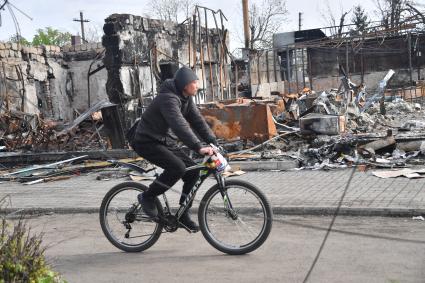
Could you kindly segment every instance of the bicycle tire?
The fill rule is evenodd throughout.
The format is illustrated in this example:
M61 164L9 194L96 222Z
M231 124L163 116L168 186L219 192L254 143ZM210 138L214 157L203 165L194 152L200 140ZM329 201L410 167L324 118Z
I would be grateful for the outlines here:
M271 232L273 217L273 213L270 203L264 194L254 185L242 180L226 180L225 189L234 209L238 214L238 219L232 219L227 211L225 200L221 195L218 184L210 188L202 198L198 213L198 217L200 228L205 239L216 249L227 254L234 255L239 255L248 253L253 251L260 247L266 240ZM239 235L244 233L240 231L244 226L249 234L257 234L247 227L247 219L253 222L257 221L260 227L258 233L254 239L240 245L225 242L218 234L222 234L224 238L228 238L231 242L234 236L231 230L232 227L225 229L225 225L233 225L237 228ZM245 190L245 196L249 192L253 198L250 202L255 203L257 200L261 208L257 204L243 203L243 195L241 195ZM242 191L238 195L233 193L234 189L231 188L238 188ZM252 221L258 213L263 213L263 216L259 216L257 220ZM212 204L213 200L219 204ZM219 220L212 220L215 216ZM221 208L220 201L224 202ZM239 226L238 222L244 225ZM216 225L218 231L212 231L216 229Z
M108 209L111 202L119 193L128 190L135 190L134 194L135 196L139 193L147 190L149 188L142 184L134 182L124 182L117 185L110 189L103 199L102 202L99 213L100 220L100 224L103 232L107 239L116 247L124 251L129 252L140 252L145 250L151 247L159 238L162 232L163 226L162 224L155 222L150 222L154 227L153 232L147 240L142 242L138 244L128 244L124 243L114 236L110 230L109 224L107 220ZM157 207L158 213L162 213L163 210L160 201L155 197L155 202ZM133 225L141 225L144 223L141 221L136 221L140 222ZM135 197L133 202L137 203L137 198Z

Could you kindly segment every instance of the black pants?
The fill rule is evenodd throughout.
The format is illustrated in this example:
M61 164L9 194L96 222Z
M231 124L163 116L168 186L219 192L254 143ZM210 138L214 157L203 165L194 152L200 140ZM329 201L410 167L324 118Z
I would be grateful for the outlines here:
M186 172L186 168L197 164L174 144L169 145L154 141L148 142L136 143L132 144L133 149L137 152L137 154L154 164L164 169L163 173L155 179L153 183L149 187L148 191L143 194L146 196L157 196L162 194L170 188L171 188L181 177L184 183L182 193L179 204L184 202L185 198L198 179L199 175L199 169Z

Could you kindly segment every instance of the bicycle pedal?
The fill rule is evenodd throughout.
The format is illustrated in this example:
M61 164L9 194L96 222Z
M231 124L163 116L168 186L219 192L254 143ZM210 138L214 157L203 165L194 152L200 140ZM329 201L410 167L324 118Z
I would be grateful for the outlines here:
M185 225L179 222L178 225L179 223L179 227L183 228L189 233L195 233L199 232L199 229L191 229Z

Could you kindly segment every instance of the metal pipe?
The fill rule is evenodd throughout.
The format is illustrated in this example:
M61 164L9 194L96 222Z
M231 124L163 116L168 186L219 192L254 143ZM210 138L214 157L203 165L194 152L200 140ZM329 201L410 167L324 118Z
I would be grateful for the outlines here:
M196 67L197 62L197 58L196 53L197 53L196 44L196 28L197 26L196 15L194 12L193 17L193 30L192 28L193 36L192 40L193 56L193 69L197 68Z
M192 40L192 36L190 32L187 34L189 34L188 47L188 65L190 68L191 64L191 58L192 54L191 50ZM189 25L190 27L192 23L191 22L190 17L189 19Z
M256 93L257 92L258 92L261 82L260 66L260 56L257 52L256 57L257 55L257 83L258 85Z
M235 64L235 98L239 97L238 96L238 82L239 78L238 75L239 70L238 65L237 63L233 63Z
M152 98L156 97L154 96L154 92L153 75L153 69L152 64L153 66L152 57L152 53L156 51L156 46L154 46L149 52L150 69L151 83L151 90L152 94L151 92ZM142 107L144 106L143 104Z
M224 58L223 57L224 73L224 80L226 92L227 97L230 98L231 96L231 92L229 88L230 82L227 80L229 80L228 73L227 48L224 40L223 46ZM225 39L227 35L227 31L224 31L223 35L225 35L224 37Z
M291 72L290 61L290 57L289 53L290 51L289 46L287 46L286 51L286 69L287 73L288 89L288 94L292 93L291 92Z
M219 60L220 58L219 51L215 45L214 44L214 49L211 45L211 48L213 48L211 52L214 52L215 54L215 58L214 63L212 66L214 67L214 71L216 83L216 85L217 99L221 99L219 96L220 89L219 82Z
M223 81L223 70L222 66L223 54L223 47L221 44L220 53L219 67L220 79L220 90L221 100L225 99L224 98Z
M249 23L249 19L248 4L248 0L242 0L243 12L243 16L244 32L245 44L245 48L249 48L250 42L250 38Z
M346 47L345 53L346 57L345 55L346 59L345 57L346 63L346 67L345 69L347 77L349 77L349 59L348 52L349 54L348 49L348 45L347 41L345 45Z
M269 51L266 51L266 63L267 79L267 83L270 83L269 72L269 58L268 54L269 56Z
M412 86L413 82L413 76L412 72L413 72L412 64L412 60L411 45L411 32L409 32L408 35L408 44L407 42L408 47L408 51L409 67L410 83Z
M226 42L227 32L224 27L224 23L223 18L224 16L221 10L220 11L220 19L221 23L222 39L221 37L222 42L224 55L223 58L223 62L225 67L224 70L224 86L226 90L226 95L229 99L231 96L231 92L228 86L227 66L228 61L227 54L227 46Z
M197 6L196 9L197 14L198 12L199 24L199 40L200 52L200 56L202 75L202 80L204 93L205 95L206 85L205 79L204 60L204 54L202 36L202 30L200 12Z
M5 64L6 63L2 62L2 66L4 78L4 84L5 88L4 86L5 92L5 100L6 110L9 111L9 98L7 86L7 80Z
M361 69L361 83L364 83L364 59L363 55L362 48L360 48L360 53Z
M301 56L302 60L302 70L303 84L303 88L307 87L306 86L305 77L305 68L304 47L302 47L302 52Z
M208 18L206 9L204 9L205 19L206 36L207 44L207 54L209 63L210 79L211 88L212 94L212 100L215 101L215 96L214 85L212 68L211 57L209 43L209 37L208 22L207 18Z
M294 66L295 71L296 87L296 92L299 93L299 84L298 69L297 54L297 50L295 46L294 51L294 62L295 68Z
M220 42L220 50L216 49L219 54L218 59L219 57L219 63L218 61L219 66L220 82L220 95L222 100L224 99L223 92L223 83L222 64L222 55L224 51L223 50L223 42L222 38L221 31L218 26L217 21L215 14L216 13L213 13L213 17L217 31L219 36Z
M307 48L307 52L308 68L308 74L309 78L310 90L313 90L313 80L312 71L311 56L309 51Z
M273 62L274 78L275 82L279 81L277 79L276 61L276 52L277 51L273 50Z
M22 96L21 109L22 112L25 112L25 84L24 79L22 73L22 72L19 65L15 65L15 69L18 76L18 78L22 85L22 93L20 89L19 92L21 95ZM49 97L47 97L48 103L47 103L49 106ZM48 84L48 81L47 82Z

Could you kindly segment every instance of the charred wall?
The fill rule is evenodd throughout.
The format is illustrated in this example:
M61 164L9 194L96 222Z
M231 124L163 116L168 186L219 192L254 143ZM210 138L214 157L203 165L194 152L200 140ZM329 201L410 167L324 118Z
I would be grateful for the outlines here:
M413 80L419 80L425 75L419 71L425 67L425 34L412 34L409 41L408 35L393 37L378 37L369 39L352 41L347 41L336 48L333 46L308 47L309 73L313 78L322 78L332 76L339 76L339 65L343 66L352 75L363 77L375 72L385 72L389 69L397 70L397 74L391 83L393 87L402 87L410 84L410 68L409 55L411 59L412 74ZM409 42L410 44L410 53L409 50Z
M61 48L57 46L43 46L31 47L13 43L0 43L0 111L18 111L29 114L41 115L46 118L56 120L73 121L75 111L80 113L87 109L87 94L88 84L87 75L89 67L103 49L102 44L88 44L73 46L65 46ZM106 73L99 72L90 81L90 86L95 94L93 98L94 102L106 99L105 87L106 79Z

